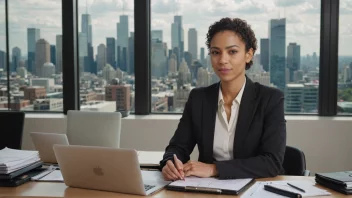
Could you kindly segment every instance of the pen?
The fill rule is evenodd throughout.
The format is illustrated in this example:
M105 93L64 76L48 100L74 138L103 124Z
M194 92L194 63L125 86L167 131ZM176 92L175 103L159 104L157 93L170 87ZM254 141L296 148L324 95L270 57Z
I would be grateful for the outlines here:
M295 189L305 193L305 190L294 185L289 183L286 184L293 188L295 188Z
M277 188L273 186L269 185L264 185L264 190L280 195L292 198L302 198L302 195L297 193L292 192Z

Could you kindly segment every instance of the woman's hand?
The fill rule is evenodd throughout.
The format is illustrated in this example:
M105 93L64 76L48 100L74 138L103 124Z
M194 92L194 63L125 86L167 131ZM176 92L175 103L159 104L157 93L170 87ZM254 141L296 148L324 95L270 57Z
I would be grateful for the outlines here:
M203 178L216 176L218 174L217 171L215 164L206 164L201 162L195 161L188 161L184 166L183 171L184 169L185 176L192 176L203 177Z
M183 180L185 176L184 173L184 167L182 162L174 155L175 166L174 163L173 164L172 160L168 160L165 166L163 167L162 172L163 176L165 180L176 180L181 179Z

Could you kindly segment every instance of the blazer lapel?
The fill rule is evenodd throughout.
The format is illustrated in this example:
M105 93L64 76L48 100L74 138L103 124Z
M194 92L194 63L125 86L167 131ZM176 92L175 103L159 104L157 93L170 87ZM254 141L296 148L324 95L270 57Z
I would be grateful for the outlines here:
M204 158L204 162L209 163L213 163L213 150L214 134L216 118L216 114L218 106L218 102L219 88L220 83L216 83L208 88L205 92L205 101L202 105L202 110L203 110L202 114L203 138L202 143L203 141Z
M257 107L256 96L256 92L254 83L248 78L246 76L246 83L241 102L239 110L238 117L235 134L233 154L234 154L234 158L236 158L238 152L241 148L242 142L245 138L247 134L248 129L252 121L255 111Z

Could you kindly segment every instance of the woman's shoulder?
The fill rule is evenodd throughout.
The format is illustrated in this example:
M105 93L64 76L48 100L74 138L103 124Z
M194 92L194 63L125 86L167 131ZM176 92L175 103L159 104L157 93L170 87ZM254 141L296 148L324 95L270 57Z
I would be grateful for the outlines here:
M263 99L274 100L275 100L279 99L284 98L284 94L281 90L277 88L264 85L261 84L257 82L255 82L254 85L258 96Z

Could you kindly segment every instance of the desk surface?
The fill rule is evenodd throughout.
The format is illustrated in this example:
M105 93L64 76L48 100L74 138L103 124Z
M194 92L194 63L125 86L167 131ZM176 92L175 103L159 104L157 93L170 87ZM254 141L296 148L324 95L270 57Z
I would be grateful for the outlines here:
M142 196L135 195L131 195L116 193L108 192L67 187L64 183L42 182L29 182L25 184L18 187L11 188L9 187L0 187L0 198L31 197L39 197L43 198L48 197L63 197L67 198L76 197L104 197L109 198L132 197L136 197L140 198ZM158 198L165 197L199 198L216 197L230 197L227 195L215 195L199 193L190 193L178 192L166 190L162 190L148 197ZM257 181L261 181L274 180L276 181L281 180L303 180L314 181L314 177L285 176L278 176L278 177L267 179L260 179ZM342 194L328 189L332 194L331 196L322 196L322 198L327 198L331 197L338 198L345 198L347 197L352 198L352 195L348 196ZM230 196L233 197L241 197L239 196ZM324 189L324 188L318 185L317 186Z

